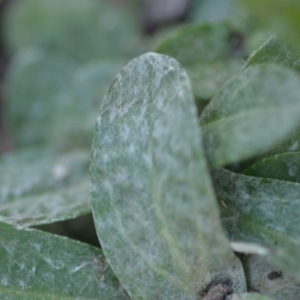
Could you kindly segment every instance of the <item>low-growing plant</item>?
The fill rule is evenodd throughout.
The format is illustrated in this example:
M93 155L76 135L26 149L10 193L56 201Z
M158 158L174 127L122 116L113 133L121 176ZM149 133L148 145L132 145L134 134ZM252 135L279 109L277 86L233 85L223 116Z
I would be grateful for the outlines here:
M134 36L120 25L128 17L93 0L66 1L60 12L57 26L51 25L51 16L55 17L60 0L27 0L10 7L6 23L7 42L16 54L9 68L6 80L7 113L18 149L0 157L0 298L6 300L25 299L97 299L260 300L277 299L298 300L300 295L299 224L300 198L300 54L274 34L249 56L251 36L257 34L246 27L238 29L242 21L239 6L233 22L224 19L213 22L207 20L176 29L148 52L127 61L137 50L124 45L110 53L111 41L103 48L85 35L95 15L95 10L107 9L107 14L120 19L115 31L103 10L101 15L118 44L123 42L122 30ZM86 45L76 48L78 41L73 35L77 7L85 12L82 23ZM101 249L88 237L94 230L95 226ZM93 28L104 40L107 35L106 28ZM45 37L40 25L46 14L45 23ZM35 30L26 35L24 24ZM135 41L143 48L140 36ZM209 1L201 4L209 10ZM64 37L72 36L68 45ZM102 50L87 49L91 45ZM198 19L194 10L191 19ZM57 40L52 30L59 32Z

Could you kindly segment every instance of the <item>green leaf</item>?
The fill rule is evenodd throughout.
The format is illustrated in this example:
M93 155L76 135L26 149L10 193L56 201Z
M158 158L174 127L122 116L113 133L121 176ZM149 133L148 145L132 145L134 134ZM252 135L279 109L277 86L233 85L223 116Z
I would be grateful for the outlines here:
M298 212L300 211L299 195L300 193L300 184L270 179L265 179L236 174L223 169L217 169L213 171L213 181L217 197L220 203L222 222L229 236L232 241L254 242L270 249L267 252L269 258L280 268L296 275L300 280L300 263L298 258L300 241L299 222Z
M192 25L179 30L166 39L157 47L156 52L166 54L173 57L181 63L186 70L191 79L195 97L199 101L208 100L213 97L222 85L230 78L239 72L242 66L240 58L242 49L235 49L232 42L234 37L232 33L232 30L228 24L221 23L219 24L204 24Z
M117 74L126 63L122 60L116 60L112 61L95 61L79 68L73 75L72 86L69 91L68 96L62 109L60 106L55 115L60 122L55 122L52 124L56 143L63 146L63 148L72 149L77 145L84 144L89 145L89 149L92 142L92 138L100 103L107 89ZM69 137L66 139L62 139L62 137Z
M248 288L253 291L258 291L279 300L295 300L299 298L300 292L300 287L299 283L292 277L284 271L279 269L268 261L264 257L256 255L246 255L243 259L243 265L245 270L247 281Z
M101 105L92 148L92 160L90 169L92 205L98 235L105 254L112 268L133 299L196 299L210 284L227 281L231 283L231 290L241 292L245 289L243 272L239 263L229 248L228 243L221 229L218 213L201 144L196 110L188 77L178 62L169 57L153 53L148 53L133 60L121 71L108 91Z
M7 111L8 115L7 119L11 125L13 137L18 146L29 146L49 142L53 143L55 133L53 127L58 121L61 124L67 120L72 111L64 114L63 120L57 117L57 113L62 109L65 113L64 106L68 99L69 91L72 87L72 76L79 65L69 58L59 53L51 53L43 51L37 48L31 48L20 51L10 64L6 80Z
M300 53L295 50L294 48L280 40L279 38L273 35L257 50L252 54L246 63L244 69L250 66L257 64L268 62L272 62L286 67L299 73L300 71ZM258 157L250 161L250 164L261 160L262 159L282 153L284 156L283 160L286 161L286 155L289 156L289 154L284 154L285 152L289 152L298 151L298 144L300 144L300 134L299 127L286 137L283 142L276 145ZM266 163L273 161L274 164L278 166L280 159L281 161L282 156L275 157L276 161L271 160L267 160ZM272 172L269 172L271 177L269 178L274 178L281 179L281 177L278 177L279 174L273 177ZM283 164L287 164L284 161ZM288 178L285 175L284 178ZM266 166L264 161L264 166ZM253 172L252 174L256 176Z
M256 162L245 170L242 172L247 175L264 178L269 178L287 181L296 182L300 183L300 152L293 152L289 153L284 153L268 157L263 159Z
M40 46L47 49L63 51L71 57L84 62L107 57L118 57L121 55L132 57L137 51L136 38L137 32L137 28L132 19L124 10L121 12L109 4L104 1L92 0L64 0L63 3L59 0L28 0L26 1L18 1L9 7L4 18L4 34L9 49L13 52L29 46Z
M2 156L0 160L0 221L19 225L24 227L29 226L54 222L54 221L70 219L90 212L89 191L89 185L87 176L89 161L89 153L80 151L62 155L59 156L50 150L34 149L28 149Z
M7 102L8 120L12 125L13 135L18 145L27 145L49 143L57 148L66 150L81 147L90 149L94 127L100 102L113 78L125 64L123 60L105 61L99 61L79 67L77 63L59 53L51 53L34 48L21 51L15 58L10 66L6 80L7 90Z
M254 51L245 64L244 69L250 66L257 64L269 62L279 64L295 71L300 72L300 54L292 47L281 40L277 36L273 35L267 39L256 51Z
M0 223L1 240L0 245L0 255L1 259L0 270L0 298L6 300L29 300L52 299L62 300L69 299L102 299L113 300L130 299L111 270L102 254L101 250L76 241L35 230L18 230L11 226L6 224Z
M264 151L283 140L288 135L299 125L300 115L300 103L299 99L300 89L300 79L295 73L282 67L275 65L260 64L248 68L242 73L225 84L221 90L205 109L201 117L201 124L203 135L204 148L210 164L216 166L221 166L247 159Z

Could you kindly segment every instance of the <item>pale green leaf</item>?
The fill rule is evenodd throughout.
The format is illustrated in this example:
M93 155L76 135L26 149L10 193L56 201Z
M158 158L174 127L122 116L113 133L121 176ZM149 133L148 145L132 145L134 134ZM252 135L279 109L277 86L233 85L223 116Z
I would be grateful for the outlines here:
M92 138L100 103L106 92L114 78L125 64L124 60L116 59L115 60L97 61L85 65L79 68L73 75L72 86L68 92L68 96L64 103L64 107L59 106L55 113L56 117L61 122L54 122L50 125L53 127L56 144L64 145L64 148L71 149L78 144L80 144L80 138L86 140L85 144L89 144L89 149L92 142ZM67 138L62 138L62 136Z
M300 53L299 53L289 45L284 42L274 35L270 36L256 51L254 51L245 64L244 69L248 67L256 64L269 62L276 63L296 71L300 72Z
M61 300L73 299L88 300L97 299L117 300L130 299L127 295L109 267L107 262L102 254L101 250L76 241L35 230L18 230L11 226L0 222L1 241L0 242L0 255L1 259L0 268L0 298L4 300L46 300L50 299Z
M242 172L246 175L254 176L264 178L269 178L287 181L296 182L300 183L300 152L292 152L288 153L283 153L276 155L272 156L259 160Z
M0 158L0 220L4 222L15 224L22 226L29 226L54 222L60 220L70 219L90 212L88 173L89 157L89 152L78 151L62 155L58 155L49 150L37 149L28 149L5 155Z
M275 299L280 300L298 300L300 293L300 283L298 282L286 272L279 269L268 261L265 257L260 256L256 255L246 255L243 259L243 265L245 270L247 281L248 289L259 292L266 295L271 296Z
M174 58L180 62L186 70L191 79L195 97L198 100L208 100L213 97L222 85L230 78L238 73L242 66L241 57L243 49L235 48L233 44L234 35L232 34L232 30L228 24L221 23L219 24L208 24L192 25L178 30L164 41L157 47L156 52L166 54Z
M248 68L242 73L225 84L221 90L205 109L201 117L201 123L204 147L209 161L211 165L220 166L240 161L261 153L276 144L280 142L298 126L300 121L300 103L299 99L300 89L300 78L293 72L280 66L269 64L259 64Z
M245 289L243 272L239 263L231 251L221 228L217 209L201 144L196 110L188 77L178 62L169 57L153 53L148 53L133 60L121 71L108 91L101 105L94 138L90 171L92 186L91 190L93 211L97 232L106 257L120 280L133 299L176 299L180 300L195 299L213 283L230 282L230 290L241 292Z
M64 105L68 99L69 92L72 87L72 75L78 67L78 64L66 56L55 52L49 53L36 48L32 48L21 50L14 58L9 66L6 81L6 95L7 99L6 104L7 120L11 125L14 140L18 146L28 146L49 142L53 143L53 139L56 133L52 127L58 122L61 124L68 120L70 113L72 116L72 111L65 112ZM57 114L62 109L65 113L63 120L58 118Z
M217 197L220 203L222 222L226 229L231 241L255 242L269 249L268 257L280 268L296 275L299 280L300 277L300 262L298 258L299 254L300 238L299 226L300 224L299 218L300 204L299 200L300 190L300 184L270 179L265 179L247 176L233 173L224 169L217 169L213 171L213 181Z
M5 223L16 224L22 227L44 224L62 220L72 219L78 216L87 214L91 211L90 207L89 190L89 183L87 179L81 183L73 184L67 187L64 187L54 191L45 191L44 193L36 195L29 195L25 197L18 197L4 204L0 203L0 221Z
M265 152L258 156L254 161L255 161L275 155L294 152L299 152L300 148L300 130L299 125L291 134L287 135L283 142L277 144L273 147L272 147Z

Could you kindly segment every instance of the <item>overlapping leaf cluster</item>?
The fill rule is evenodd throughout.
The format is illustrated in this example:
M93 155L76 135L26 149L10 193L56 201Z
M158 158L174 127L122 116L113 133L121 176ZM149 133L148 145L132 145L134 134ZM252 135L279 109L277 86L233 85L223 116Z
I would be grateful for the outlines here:
M300 268L298 252L300 242L299 225L300 166L299 162L300 130L300 94L299 55L296 50L278 38L252 26L246 10L233 0L194 2L189 25L176 29L149 53L138 56L122 67L143 48L136 34L136 27L130 25L129 16L95 0L58 1L28 0L13 5L6 16L7 40L15 57L9 69L6 85L8 104L8 117L17 145L24 148L1 157L0 192L0 298L7 299L123 299L237 300L298 299L300 292ZM102 250L70 239L30 228L87 215L92 212ZM267 34L267 39L256 51L252 51ZM95 124L94 136L90 155L91 133ZM222 3L222 9L215 10ZM90 163L90 184L88 177Z

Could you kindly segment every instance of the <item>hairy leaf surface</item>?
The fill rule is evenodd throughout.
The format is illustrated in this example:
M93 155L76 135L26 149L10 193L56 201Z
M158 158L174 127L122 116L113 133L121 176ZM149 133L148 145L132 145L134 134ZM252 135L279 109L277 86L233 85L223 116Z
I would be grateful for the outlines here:
M234 38L229 25L222 23L220 24L207 24L193 25L179 30L160 44L156 50L157 52L169 55L177 60L183 65L191 79L195 97L200 100L210 100L224 83L230 78L238 73L242 66L240 58L242 54L243 49L234 49L232 42Z
M227 83L205 109L202 115L201 120L204 148L209 161L211 165L220 166L240 161L249 158L266 150L275 144L281 141L299 125L300 115L300 103L299 99L300 89L300 80L295 73L277 65L267 64L262 64L250 67Z
M28 300L55 299L59 300L74 299L80 299L85 300L94 299L121 300L130 299L120 284L110 268L102 253L99 249L65 238L42 232L35 230L18 230L11 226L0 222L1 241L0 242L0 255L1 259L0 270L0 298L6 300Z
M213 173L213 181L217 197L220 203L222 222L226 229L231 240L235 241L254 242L269 248L269 257L278 266L284 270L294 273L300 279L300 263L298 257L299 253L300 237L299 227L300 223L298 213L300 209L299 194L300 196L300 184L270 179L257 178L233 173L223 169L216 169Z
M245 255L243 259L243 265L246 273L248 289L254 291L258 291L263 294L274 297L272 299L283 300L298 300L300 293L300 284L298 280L298 282L286 272L281 270L277 267L272 264L264 257L256 255Z
M211 282L228 279L234 291L241 291L245 289L243 271L231 251L221 228L216 205L200 140L196 110L188 77L178 62L167 56L152 53L148 53L131 61L119 74L108 91L101 105L92 148L92 159L90 173L92 184L92 203L94 216L99 238L109 263L133 299L195 299Z
M70 219L90 212L88 176L89 153L82 151L75 151L71 153L62 155L58 155L49 150L44 150L42 148L22 150L2 156L0 160L0 221L27 226L49 223L60 220Z
M117 74L125 64L125 60L117 59L111 60L107 59L107 60L87 64L79 68L74 74L72 78L72 87L68 92L67 101L64 102L64 109L59 108L56 113L57 119L62 120L53 124L56 140L56 144L62 144L66 149L73 148L78 144L86 144L90 147L92 140L96 119L98 114L99 104L103 98L107 89ZM81 137L83 141L79 141ZM62 136L67 138L62 138Z

